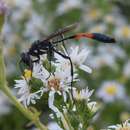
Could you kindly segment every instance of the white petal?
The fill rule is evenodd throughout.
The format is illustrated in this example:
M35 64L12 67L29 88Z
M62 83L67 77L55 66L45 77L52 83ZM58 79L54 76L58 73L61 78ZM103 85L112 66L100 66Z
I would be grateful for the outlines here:
M66 92L63 91L63 95L64 101L65 103L67 101L67 97Z
M53 103L54 101L54 99L55 91L50 91L49 94L48 104L50 109L52 109L54 111L58 118L61 117L61 114L57 107L55 107Z
M42 65L42 64L35 63L33 69L33 77L43 80L43 81L48 78L49 74L49 73Z
M112 128L116 129L118 127L114 125L110 126L107 128Z
M81 65L78 67L86 72L91 73L92 73L92 69L91 68L87 66L82 64L83 65Z

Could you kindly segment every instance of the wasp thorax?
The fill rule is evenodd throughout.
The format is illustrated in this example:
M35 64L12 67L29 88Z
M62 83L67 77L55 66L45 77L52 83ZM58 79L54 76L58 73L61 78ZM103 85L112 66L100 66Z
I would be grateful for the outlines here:
M49 89L52 89L59 90L60 86L60 80L55 78L50 78L52 79L48 80L48 85Z

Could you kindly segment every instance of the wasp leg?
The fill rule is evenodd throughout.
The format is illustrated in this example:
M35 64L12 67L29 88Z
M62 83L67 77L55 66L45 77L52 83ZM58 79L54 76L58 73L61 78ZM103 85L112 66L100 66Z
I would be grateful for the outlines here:
M71 67L71 93L73 101L74 101L73 92L72 88L73 86L73 66L72 61L70 57L65 55L58 51L54 48L52 48L54 52L58 54L64 58L69 60Z
M38 64L40 60L40 56L38 55L36 55L37 59L32 61L34 64L34 62L38 62Z
M51 59L50 61L49 59L49 66L50 64L49 69L49 75L46 79L47 81L50 77L52 73L54 76L54 73L52 71Z
M55 76L54 72L52 70L52 65L51 61L52 61L53 52L52 48L53 48L51 45L51 43L49 47L48 50L49 48L48 52L49 60L48 58L49 64L49 72L50 72L48 77L46 78L49 79L51 75Z
M63 50L68 57L68 53L65 45L65 41L62 41L62 46ZM64 39L65 38L63 34L61 34L61 38Z

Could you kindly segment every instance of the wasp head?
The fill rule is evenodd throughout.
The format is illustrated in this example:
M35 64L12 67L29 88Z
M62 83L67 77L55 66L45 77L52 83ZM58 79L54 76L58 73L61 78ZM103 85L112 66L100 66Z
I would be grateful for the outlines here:
M21 55L21 62L22 62L30 68L28 69L31 69L32 71L33 65L30 55L26 52L22 52L24 53L21 53L20 57Z

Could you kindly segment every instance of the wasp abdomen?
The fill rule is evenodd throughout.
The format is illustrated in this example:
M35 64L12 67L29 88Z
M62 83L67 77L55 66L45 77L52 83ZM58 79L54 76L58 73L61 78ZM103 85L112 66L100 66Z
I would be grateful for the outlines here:
M92 33L93 35L93 39L106 43L115 43L116 42L115 39L110 37L103 34L97 33Z

